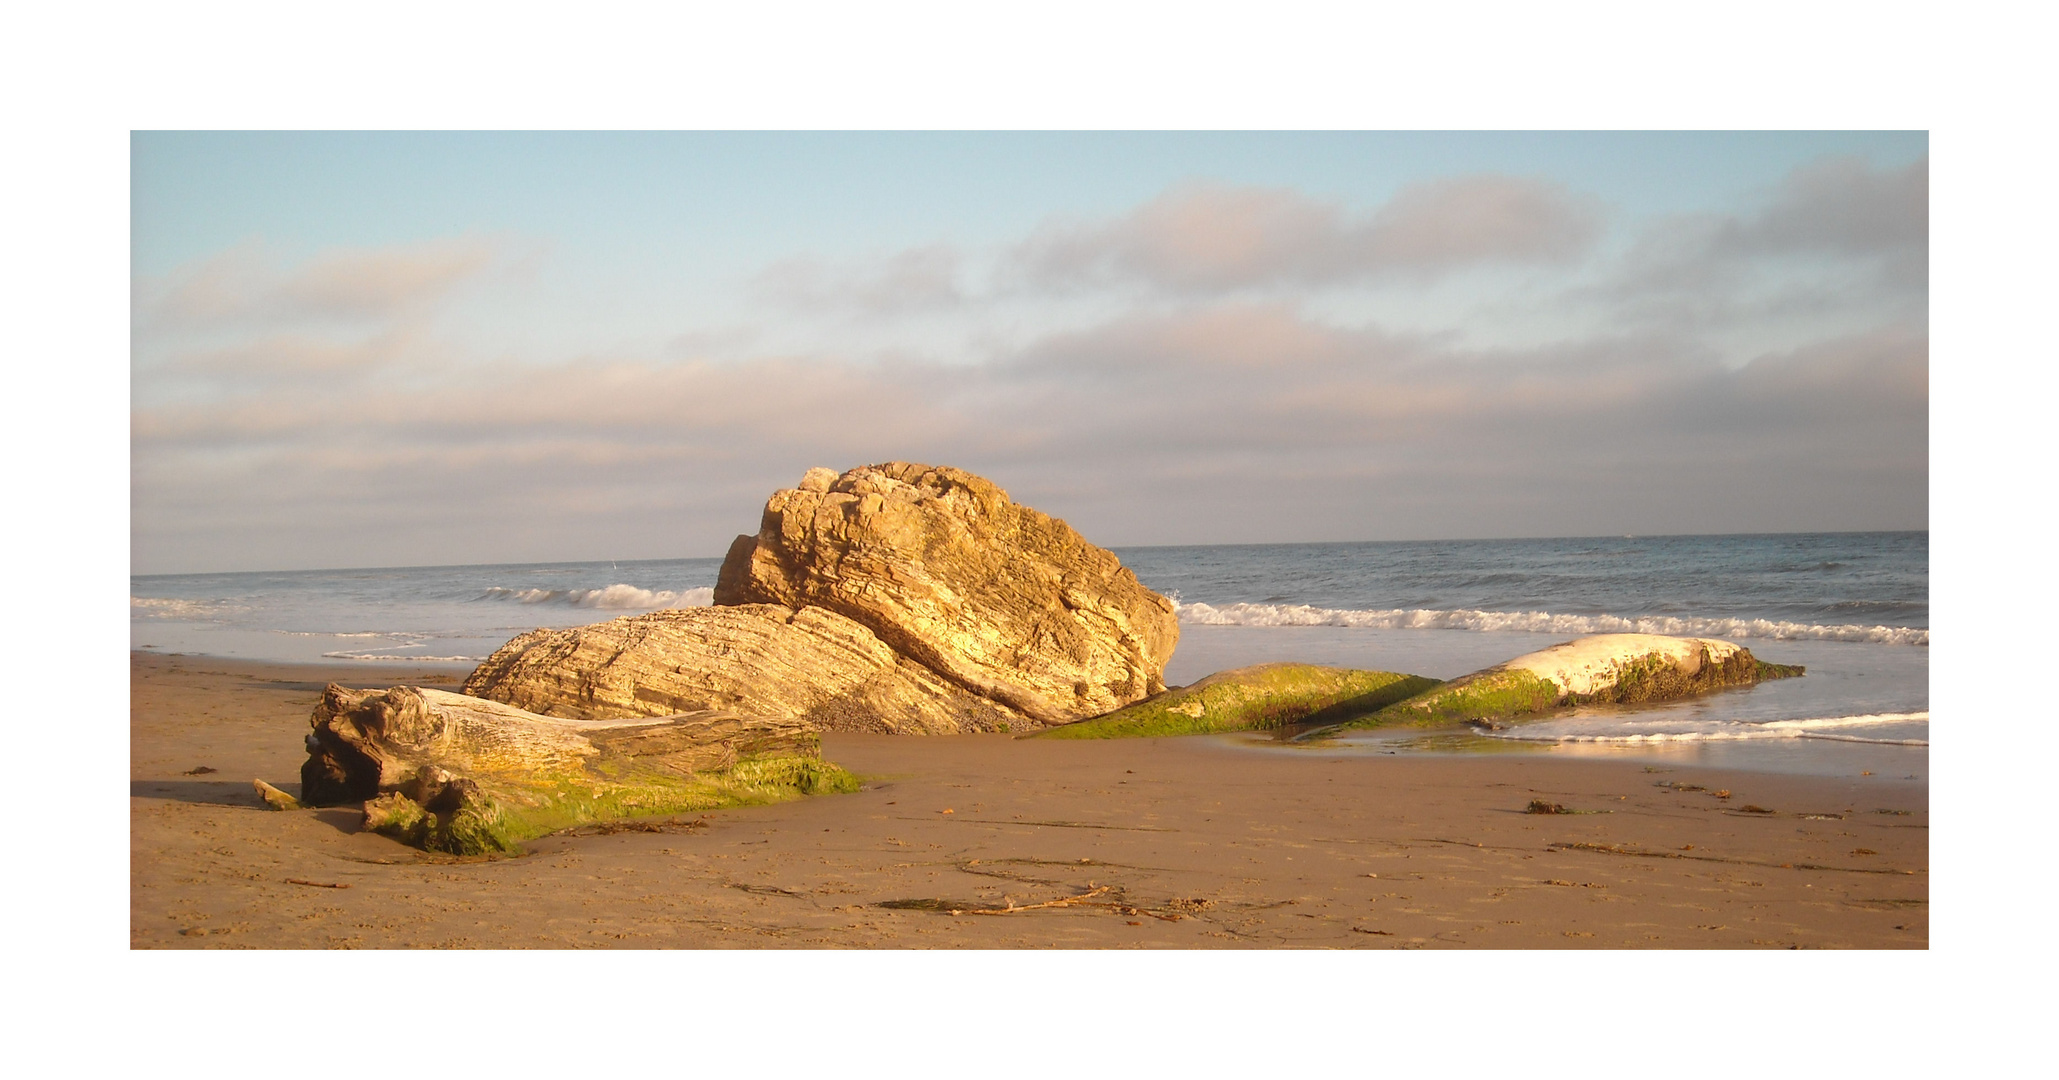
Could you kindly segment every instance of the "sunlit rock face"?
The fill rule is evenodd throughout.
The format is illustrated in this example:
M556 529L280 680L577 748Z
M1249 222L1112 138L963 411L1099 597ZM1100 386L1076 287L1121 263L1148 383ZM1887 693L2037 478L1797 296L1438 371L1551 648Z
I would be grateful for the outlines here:
M1113 554L1086 541L1063 522L1013 502L999 486L960 470L893 461L842 473L813 468L796 486L771 495L758 534L737 538L720 572L714 607L661 611L578 628L532 631L509 642L479 666L465 684L465 692L550 716L584 719L664 715L710 708L802 719L819 729L930 733L1026 729L1102 714L1164 689L1163 672L1179 636L1172 602L1141 585Z
M464 693L507 703L542 715L578 719L660 716L713 709L802 720L820 730L939 733L1001 729L1027 723L1022 716L962 690L899 654L858 623L828 610L756 604L664 610L582 627L530 631L497 650L466 680Z
M796 487L774 493L766 507L759 532L733 544L714 592L716 604L775 603L794 608L822 607L859 622L900 653L966 690L1044 723L1059 723L1107 712L1163 689L1163 670L1179 638L1172 602L1141 585L1113 553L1089 543L1066 523L1012 501L1004 490L984 479L953 468L892 461L837 474L812 469Z

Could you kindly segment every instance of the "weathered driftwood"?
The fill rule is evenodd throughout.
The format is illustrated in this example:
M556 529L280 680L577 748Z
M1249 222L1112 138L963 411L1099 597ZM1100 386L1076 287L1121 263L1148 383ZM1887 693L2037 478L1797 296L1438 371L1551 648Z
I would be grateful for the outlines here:
M518 850L521 841L585 822L778 801L820 791L855 790L856 782L842 769L819 760L819 734L804 721L713 710L662 717L596 721L549 718L501 703L433 689L406 686L385 690L352 690L331 683L312 715L301 801L312 806L365 803L365 827L432 850L469 854Z

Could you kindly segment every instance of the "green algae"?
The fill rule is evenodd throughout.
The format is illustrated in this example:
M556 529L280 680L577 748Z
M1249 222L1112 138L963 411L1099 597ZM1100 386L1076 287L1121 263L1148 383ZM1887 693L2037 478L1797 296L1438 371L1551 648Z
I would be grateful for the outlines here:
M1273 729L1302 724L1335 722L1375 711L1437 685L1436 680L1390 672L1349 669L1277 662L1218 673L1185 688L1173 689L1105 715L1049 729L1033 737L1065 739L1094 739L1173 736Z
M1767 680L1801 676L1806 671L1802 666L1773 664L1756 659L1748 649L1740 649L1719 660L1704 645L1695 673L1683 674L1673 660L1657 652L1618 663L1614 684L1591 694L1567 694L1565 704L1628 704L1674 700L1733 686L1750 685Z
M797 757L756 758L742 762L729 771L729 781L746 788L793 789L804 795L853 793L859 789L859 781L847 771L836 765L816 759Z
M861 782L841 766L811 758L769 755L740 761L726 769L684 775L619 761L604 762L593 770L551 777L531 776L519 781L492 778L490 794L468 779L455 777L422 803L398 791L367 803L366 827L413 846L453 855L507 855L520 853L526 841L582 825L784 802L816 794L854 793Z
M1754 659L1756 677L1758 681L1804 676L1806 668L1802 665L1783 665Z
M1445 683L1368 715L1348 720L1336 726L1349 729L1402 725L1419 726L1440 726L1485 719L1500 719L1542 712L1553 707L1562 696L1556 684L1524 670L1495 668Z
M860 781L838 765L810 758L783 755L743 759L729 768L682 775L646 767L632 767L613 777L575 776L530 791L508 790L503 799L524 840L583 824L786 802L816 794L857 792Z
M1733 686L1804 675L1803 666L1774 664L1756 659L1748 650L1740 649L1719 661L1704 647L1695 673L1682 675L1677 662L1658 652L1620 661L1612 684L1588 694L1566 693L1554 682L1520 668L1494 667L1444 683L1372 713L1305 732L1300 740L1320 739L1345 730L1400 726L1436 727L1472 723L1493 724L1536 717L1565 707L1599 704L1631 704L1675 700Z
M424 847L457 855L512 854L521 851L521 841L527 838L520 822L514 819L497 800L481 799L439 816Z

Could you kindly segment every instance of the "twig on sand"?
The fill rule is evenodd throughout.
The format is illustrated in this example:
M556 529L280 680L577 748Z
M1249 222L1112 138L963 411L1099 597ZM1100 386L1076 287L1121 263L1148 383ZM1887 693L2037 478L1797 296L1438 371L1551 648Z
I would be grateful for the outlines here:
M285 879L286 883L315 887L335 889L348 889L352 887L349 883L328 883L296 878Z
M1110 890L1109 886L1100 886L1077 896L1028 905L1016 905L1011 901L1005 908L975 908L955 909L949 912L953 915L967 914L978 915L1002 915L1035 910L1070 906L1084 903Z
M952 915L1006 915L1068 907L1090 907L1107 909L1119 914L1148 916L1161 921L1178 922L1213 905L1211 901L1175 899L1172 903L1175 911L1163 913L1122 901L1122 891L1113 886L1096 886L1078 895L1034 904L1018 905L1011 901L1004 907L986 906L938 899L896 900L881 902L877 906L900 910L921 910ZM1113 893L1107 900L1098 898Z
M1146 916L1161 921L1176 922L1188 917L1190 912L1197 912L1211 905L1209 901L1172 901L1175 908L1187 907L1185 911L1162 912L1118 901L1094 900L1094 896L1107 891L1111 887L1100 887L1079 896L1033 905L1013 906L997 909L962 909L963 914L1000 915L1043 908L1074 906L1106 908L1119 914Z

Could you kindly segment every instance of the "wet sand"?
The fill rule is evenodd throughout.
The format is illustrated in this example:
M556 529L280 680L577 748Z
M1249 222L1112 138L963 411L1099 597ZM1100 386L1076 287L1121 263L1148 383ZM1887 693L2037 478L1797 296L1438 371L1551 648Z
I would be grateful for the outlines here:
M323 684L456 686L463 672L358 665L317 667L132 653L131 946L139 948L467 947L472 948L1927 948L1928 784L1884 776L1813 777L1546 756L1390 756L1258 753L1221 738L1085 741L825 735L825 755L868 779L861 793L689 816L659 827L547 837L520 859L465 862L430 856L356 829L356 810L266 811L250 787L257 776L295 793L307 719ZM1528 815L1531 800L1557 803L1576 814Z

